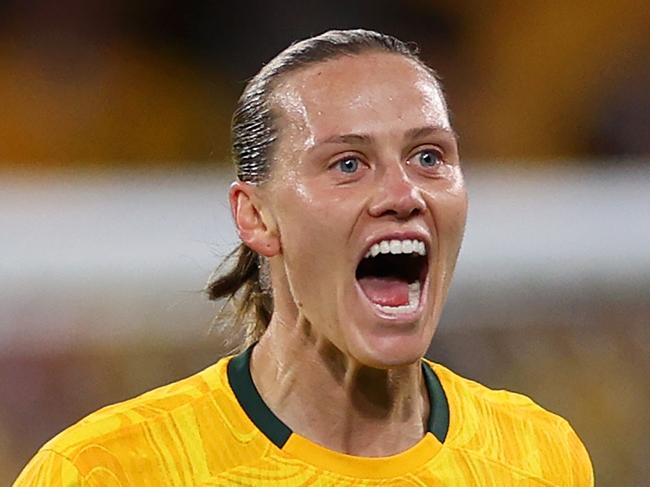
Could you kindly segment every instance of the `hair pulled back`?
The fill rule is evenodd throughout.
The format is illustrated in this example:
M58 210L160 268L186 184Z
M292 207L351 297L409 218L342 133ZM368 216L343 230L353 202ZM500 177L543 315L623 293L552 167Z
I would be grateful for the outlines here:
M370 51L378 51L402 55L416 62L436 79L435 72L417 57L417 48L394 37L369 30L357 29L353 30L332 30L293 44L275 57L258 72L247 84L237 103L233 116L231 129L232 143L232 157L237 169L237 176L240 181L261 185L269 177L274 144L277 138L276 114L271 106L270 100L274 89L284 75L305 67L346 55L355 55ZM210 300L227 299L224 306L232 304L234 308L234 320L232 324L236 331L244 328L246 345L260 339L269 324L273 310L273 301L265 259L242 243L227 256L211 277L206 287L206 291Z

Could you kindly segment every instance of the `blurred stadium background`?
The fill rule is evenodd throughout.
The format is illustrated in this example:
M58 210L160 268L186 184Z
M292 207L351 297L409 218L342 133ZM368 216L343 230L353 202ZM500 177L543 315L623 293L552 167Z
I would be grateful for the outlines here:
M521 391L570 420L591 451L598 486L646 486L650 477L650 380L650 10L644 0L495 2L404 0L242 2L89 0L5 0L0 8L0 485L8 485L43 441L92 410L190 374L215 361L224 349L224 336L209 326L216 310L200 292L210 273L236 240L224 195L233 174L228 162L229 117L244 80L290 41L333 28L368 27L415 41L443 78L461 141L471 200L470 218L455 284L430 356L493 387Z

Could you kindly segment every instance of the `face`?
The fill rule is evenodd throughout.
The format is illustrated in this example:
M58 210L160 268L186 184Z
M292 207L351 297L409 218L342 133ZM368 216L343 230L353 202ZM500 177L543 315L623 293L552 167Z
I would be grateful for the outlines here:
M284 323L308 323L315 335L363 365L384 368L416 362L426 352L439 320L464 231L467 203L456 140L440 90L427 72L411 60L395 54L367 53L355 56L344 56L292 73L276 88L271 102L278 115L279 137L275 147L270 180L259 188L263 213L275 230L279 252L270 258L276 313Z

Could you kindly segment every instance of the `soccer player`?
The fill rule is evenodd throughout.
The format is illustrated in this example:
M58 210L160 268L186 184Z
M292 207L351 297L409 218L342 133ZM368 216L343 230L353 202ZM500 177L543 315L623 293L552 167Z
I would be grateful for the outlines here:
M16 486L183 486L204 485L271 486L333 485L386 486L593 486L592 466L585 448L568 423L523 396L505 391L494 391L423 359L439 321L463 236L467 202L456 139L440 85L431 69L403 42L373 31L331 31L292 45L267 64L247 85L233 117L233 153L239 176L230 189L230 203L241 243L230 271L219 275L208 287L211 298L232 298L239 308L239 318L248 317L247 345L238 356L224 358L196 375L90 415L43 446L16 481Z

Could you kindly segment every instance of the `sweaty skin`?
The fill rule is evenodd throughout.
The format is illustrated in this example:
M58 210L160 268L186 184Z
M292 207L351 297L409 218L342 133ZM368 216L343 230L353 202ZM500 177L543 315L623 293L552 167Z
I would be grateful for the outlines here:
M395 54L371 52L353 56L343 56L288 74L275 89L271 102L278 117L279 136L274 151L270 180L259 186L236 182L231 189L231 201L240 237L251 248L269 259L275 307L270 326L252 353L252 377L265 402L294 432L333 450L361 456L388 456L405 450L417 443L425 433L429 407L419 361L429 346L440 317L464 231L467 201L456 141L440 89L429 73L411 60ZM384 236L423 239L427 246L428 272L417 311L402 315L379 310L362 291L355 277L356 268L369 246ZM431 154L438 163L432 168L422 163Z

